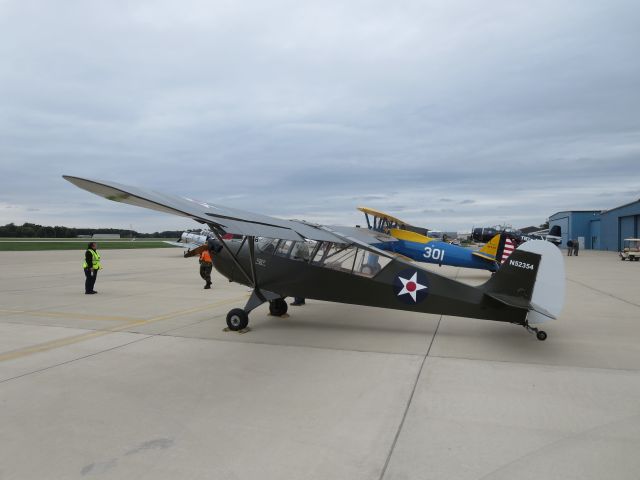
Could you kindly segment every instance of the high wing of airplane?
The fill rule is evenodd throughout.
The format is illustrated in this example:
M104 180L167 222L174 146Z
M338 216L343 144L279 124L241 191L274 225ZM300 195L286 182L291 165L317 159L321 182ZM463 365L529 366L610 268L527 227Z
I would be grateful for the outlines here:
M413 226L406 222L384 212L366 207L358 207L365 215L368 228L374 231L384 232L395 238L398 242L377 245L379 248L401 254L416 261L435 264L488 270L494 272L499 268L499 252L501 255L501 235L496 233L479 251L451 244L428 236L428 229Z
M328 227L296 220L285 220L103 181L64 176L69 181L79 187L114 201L140 206L191 218L209 226L216 239L208 242L213 254L214 267L229 280L252 287L253 292L244 308L234 308L227 314L227 324L230 330L238 331L247 328L250 311L268 301L271 314L282 315L287 311L286 297L295 296L327 301L393 309L491 320L519 325L542 340L546 339L546 333L531 325L556 318L562 309L564 298L564 264L558 249L545 242L529 242L514 252L507 263L483 285L471 286L424 269L396 254L376 248L371 243L393 241L392 237L368 229ZM223 234L241 235L242 239L223 240Z

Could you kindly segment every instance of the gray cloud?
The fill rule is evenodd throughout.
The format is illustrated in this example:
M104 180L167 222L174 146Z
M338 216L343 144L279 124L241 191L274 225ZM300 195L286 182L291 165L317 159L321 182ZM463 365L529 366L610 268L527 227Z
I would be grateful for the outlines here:
M31 221L44 224L130 226L144 231L193 227L189 221L104 201L63 182L61 174L104 178L280 216L347 224L362 223L358 204L402 214L402 219L442 230L465 229L484 223L539 224L558 210L611 208L639 197L637 167L640 156L640 68L635 47L640 41L637 23L640 7L632 1L554 2L547 0L529 5L510 2L438 4L419 2L324 2L315 6L288 1L238 3L146 1L97 3L67 0L61 5L39 0L0 2L0 197L0 223ZM442 202L456 204L455 212L440 209Z

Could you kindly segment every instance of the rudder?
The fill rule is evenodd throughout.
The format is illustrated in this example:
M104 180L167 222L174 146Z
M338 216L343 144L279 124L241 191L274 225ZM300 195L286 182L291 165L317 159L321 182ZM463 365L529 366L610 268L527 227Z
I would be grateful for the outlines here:
M561 312L564 302L565 279L564 270L564 261L558 249L551 243L540 240L532 240L522 244L505 262L494 276L482 286L488 296L508 305L529 310L527 321L531 323L538 323L556 318Z

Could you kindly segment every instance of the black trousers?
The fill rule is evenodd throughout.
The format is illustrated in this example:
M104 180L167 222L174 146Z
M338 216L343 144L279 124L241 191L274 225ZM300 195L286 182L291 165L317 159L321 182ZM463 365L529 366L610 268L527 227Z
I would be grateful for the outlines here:
M203 280L205 280L207 285L211 285L212 283L211 279L212 267L213 269L212 263L208 263L206 262L200 264L200 275Z
M85 293L88 293L94 290L94 286L96 281L98 271L93 269L93 273L89 268L85 268L84 271L86 279L85 280Z

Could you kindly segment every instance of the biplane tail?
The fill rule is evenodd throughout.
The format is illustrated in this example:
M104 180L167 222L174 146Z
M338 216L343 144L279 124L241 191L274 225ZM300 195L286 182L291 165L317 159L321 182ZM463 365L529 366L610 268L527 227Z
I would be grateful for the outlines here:
M500 244L501 236L500 234L496 234L493 238L480 249L472 253L473 255L486 260L494 262L497 261L497 257Z
M519 246L495 274L482 287L488 296L500 302L510 306L530 310L527 319L527 323L539 323L557 318L561 311L564 304L565 282L564 261L558 248L551 243L541 240L531 240Z

